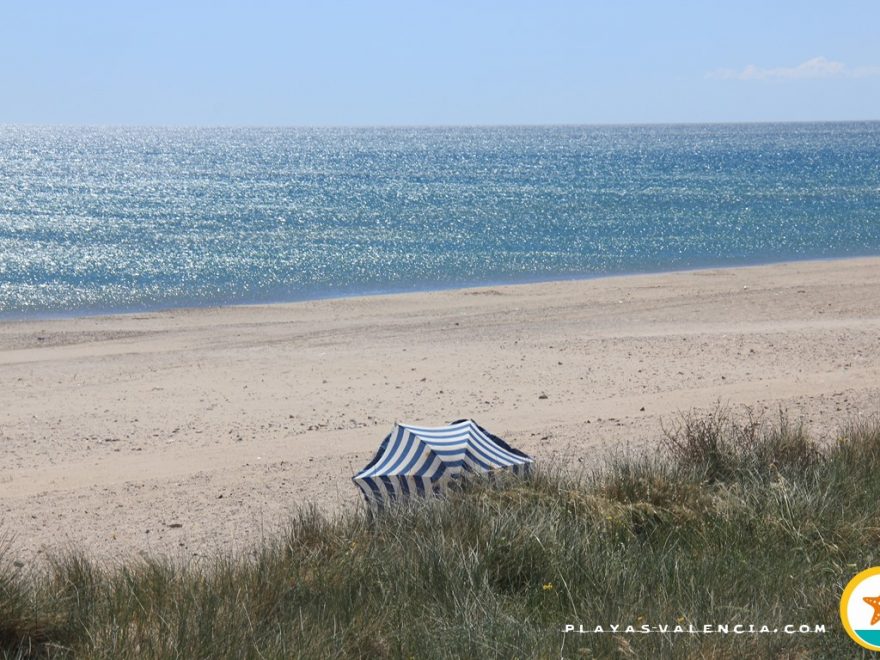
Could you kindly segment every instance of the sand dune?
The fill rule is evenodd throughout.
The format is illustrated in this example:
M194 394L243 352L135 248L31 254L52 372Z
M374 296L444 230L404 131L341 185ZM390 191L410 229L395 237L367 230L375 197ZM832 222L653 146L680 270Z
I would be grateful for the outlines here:
M275 533L295 506L311 501L327 510L359 504L349 477L366 462L395 419L429 426L469 416L541 460L558 457L590 465L615 447L651 448L660 436L660 422L681 410L711 407L716 401L771 410L783 406L829 438L844 417L880 413L880 258L866 258L312 302L0 324L0 533L13 534L11 556L27 563L72 544L109 559L147 550L189 558L222 549L246 550L264 534Z

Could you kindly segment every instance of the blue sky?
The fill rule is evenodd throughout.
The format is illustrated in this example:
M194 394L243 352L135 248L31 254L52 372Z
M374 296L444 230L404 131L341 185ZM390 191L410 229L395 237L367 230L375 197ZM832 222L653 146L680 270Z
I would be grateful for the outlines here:
M319 2L92 2L0 1L0 123L235 125L422 125L687 122L880 119L880 1L792 2L569 1Z

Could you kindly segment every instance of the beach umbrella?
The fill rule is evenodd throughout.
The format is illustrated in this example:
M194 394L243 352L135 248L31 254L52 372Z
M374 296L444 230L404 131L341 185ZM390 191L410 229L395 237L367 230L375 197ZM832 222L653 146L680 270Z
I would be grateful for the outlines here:
M391 501L416 496L443 495L449 486L468 474L488 474L504 468L520 475L529 469L533 459L482 428L471 419L455 421L448 426L432 428L418 427L397 423L381 444L376 454L366 467L353 477L353 481L360 489L368 504L380 507Z

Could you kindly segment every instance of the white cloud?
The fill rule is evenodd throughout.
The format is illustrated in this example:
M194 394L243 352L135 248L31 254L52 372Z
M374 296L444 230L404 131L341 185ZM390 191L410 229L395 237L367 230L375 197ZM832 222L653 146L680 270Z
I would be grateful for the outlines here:
M705 77L715 79L752 81L755 80L792 80L815 79L844 78L861 78L880 75L880 66L863 66L852 68L841 62L831 60L820 56L808 60L792 67L784 67L764 68L751 64L740 70L732 69L720 69L707 73Z

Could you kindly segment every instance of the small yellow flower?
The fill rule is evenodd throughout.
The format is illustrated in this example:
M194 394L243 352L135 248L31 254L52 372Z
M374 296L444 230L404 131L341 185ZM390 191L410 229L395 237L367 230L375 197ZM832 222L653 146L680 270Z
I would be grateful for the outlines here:
M551 583L544 583L542 589L545 591L550 591L554 589L554 585Z
M686 621L686 617L682 615L682 616L677 617L676 621L680 624L685 622Z

